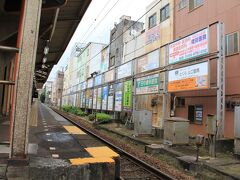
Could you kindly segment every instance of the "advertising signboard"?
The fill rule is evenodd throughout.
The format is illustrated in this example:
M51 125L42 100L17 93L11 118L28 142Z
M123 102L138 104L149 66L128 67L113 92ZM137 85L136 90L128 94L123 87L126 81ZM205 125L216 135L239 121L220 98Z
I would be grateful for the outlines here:
M208 29L206 28L191 35L181 39L174 42L169 45L169 64L172 64L196 57L204 55L209 53L208 48L208 43L209 45L208 38Z
M119 83L115 85L115 109L114 107L115 111L122 111L122 85L124 84L121 83Z
M208 62L204 62L202 63L201 63L173 70L169 71L168 76L168 91L171 92L181 91L194 90L205 89L209 88L208 68Z
M82 99L82 108L85 108L85 104L86 100L85 91L82 91L82 97L81 95Z
M86 100L85 107L88 108L89 108L89 90L88 88L85 92L85 100L86 98L85 102Z
M109 71L107 71L104 75L104 83L110 82L114 80L114 69L113 69Z
M88 91L89 91L88 106L89 107L87 108L92 109L93 101L93 89L89 89Z
M92 88L93 86L93 78L89 79L88 78L87 84L87 88Z
M97 89L94 89L93 92L93 109L96 109L97 107Z
M160 47L161 42L160 35L160 25L156 26L152 28L147 30L145 34L145 51L148 52L157 48Z
M101 53L102 57L101 55L101 73L106 72L108 70L109 62L109 45L108 47L102 50Z
M102 88L98 88L97 95L97 109L101 109L102 97Z
M108 90L108 86L104 86L102 90L102 110L107 110L107 104Z
M123 106L124 110L128 110L131 109L132 101L132 80L130 80L125 82L124 83L123 98Z
M95 77L94 86L97 86L102 84L102 75L99 75Z
M87 84L85 80L83 83L82 81L82 88L80 89L85 90L86 88L86 86Z
M113 111L113 107L114 97L114 89L113 85L110 85L109 88L108 97L107 110L112 111Z
M143 77L136 79L136 93L137 95L141 94L145 94L158 93L159 85L159 74L155 74L153 75L148 76L144 77Z
M117 79L119 79L133 75L132 74L132 62L128 62L128 63L122 65L117 68Z
M147 55L144 56L139 58L138 60L137 58L137 73L140 73L145 72L150 70L155 69L159 67L159 50L156 50L152 52Z

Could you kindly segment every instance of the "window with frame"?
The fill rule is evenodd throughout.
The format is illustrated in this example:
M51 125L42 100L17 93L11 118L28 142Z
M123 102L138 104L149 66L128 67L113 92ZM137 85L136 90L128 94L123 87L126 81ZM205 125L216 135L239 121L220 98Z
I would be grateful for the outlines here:
M190 123L202 124L203 118L203 105L189 105L188 108L188 118L190 121Z
M180 0L178 4L178 10L185 9L183 8L187 7L187 0Z
M161 8L160 13L160 21L162 22L169 18L170 14L169 13L169 5L168 3L165 7Z
M110 68L112 66L114 66L115 62L115 56L113 56L110 60L109 64Z
M234 33L229 34L225 36L225 49L226 55L231 55L239 52L239 37L238 32L234 32Z
M149 17L149 29L155 26L156 26L157 17L156 19L157 15L156 17L156 13L154 14L153 15Z
M176 100L176 107L185 107L185 98L179 97L177 97Z
M196 8L202 5L203 5L204 0L189 0L189 11L191 11Z

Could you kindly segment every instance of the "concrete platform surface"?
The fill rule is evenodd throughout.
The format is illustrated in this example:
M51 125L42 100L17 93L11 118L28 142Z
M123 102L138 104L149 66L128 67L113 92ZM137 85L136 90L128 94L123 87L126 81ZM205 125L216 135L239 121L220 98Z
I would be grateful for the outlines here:
M29 159L27 165L23 165L16 166L13 162L0 165L0 179L24 179L45 180L54 179L58 180L73 179L116 179L115 175L118 170L115 160L119 158L119 155L99 141L87 134L77 127L72 124L49 108L39 102L38 107L38 114L37 122L32 124L30 128L29 135L28 157Z

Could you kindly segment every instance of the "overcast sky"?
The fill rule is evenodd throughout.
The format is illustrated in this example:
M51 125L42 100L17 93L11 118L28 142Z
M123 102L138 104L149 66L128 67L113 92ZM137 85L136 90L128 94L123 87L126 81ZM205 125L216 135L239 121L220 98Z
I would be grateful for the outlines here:
M140 18L146 11L146 6L150 4L154 0L92 0L92 1L84 16L70 41L66 50L57 65L55 65L50 74L48 80L54 80L56 75L56 71L61 68L66 66L67 60L69 58L72 46L77 42L85 43L92 42L99 42L109 44L110 29L112 29L114 25L114 22L119 22L119 18L123 15L131 16L132 20L136 20ZM139 21L144 23L145 17Z

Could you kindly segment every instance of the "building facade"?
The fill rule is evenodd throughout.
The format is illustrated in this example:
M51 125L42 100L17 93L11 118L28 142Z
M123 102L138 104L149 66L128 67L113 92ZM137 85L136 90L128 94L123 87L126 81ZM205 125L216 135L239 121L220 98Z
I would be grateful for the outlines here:
M174 5L175 7L174 11L175 15L174 24L174 39L178 39L194 32L209 27L209 37L210 45L209 50L211 54L217 47L217 35L216 25L212 24L218 21L224 23L225 47L225 103L225 112L224 131L224 138L233 138L234 134L234 106L239 105L240 101L239 97L240 91L239 83L240 73L238 69L240 65L239 58L239 40L240 20L239 22L240 14L240 2L233 0L226 1L222 0L176 0ZM174 115L184 117L190 120L190 131L191 135L202 134L207 135L206 125L207 121L207 115L210 114L216 115L216 89L213 88L212 90L208 89L206 90L186 92L176 93L172 94L172 100L175 96L175 102L176 106ZM210 61L210 87L216 87L217 81L217 69L216 60ZM199 118L197 114L200 114Z
M117 25L117 23L114 24L114 28L111 30L110 34L110 38L109 63L109 67L110 69L117 66L121 65L123 62L124 46L125 43L131 39L132 39L133 36L139 34L143 29L143 27L144 23L140 22L133 21L130 16L123 15L120 19L120 21Z

